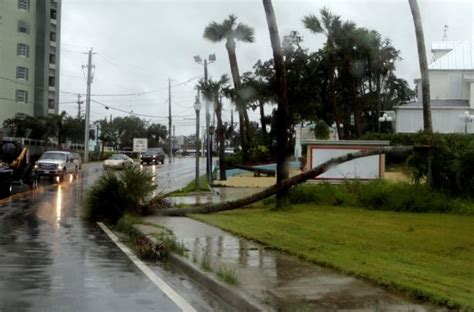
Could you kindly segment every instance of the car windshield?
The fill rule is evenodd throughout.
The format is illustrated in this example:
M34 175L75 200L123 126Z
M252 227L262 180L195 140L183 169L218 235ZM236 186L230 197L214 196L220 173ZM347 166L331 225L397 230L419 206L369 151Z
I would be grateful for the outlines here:
M110 159L115 160L124 160L128 157L127 156L120 154L115 154L111 156Z
M66 159L66 155L63 153L45 153L41 156L40 160L46 160L44 159L51 160L64 160Z

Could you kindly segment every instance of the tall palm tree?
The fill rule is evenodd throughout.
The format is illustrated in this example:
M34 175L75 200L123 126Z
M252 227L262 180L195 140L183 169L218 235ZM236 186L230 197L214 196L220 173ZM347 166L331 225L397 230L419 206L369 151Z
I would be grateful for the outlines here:
M251 43L254 42L254 32L253 28L241 23L237 23L237 17L232 14L220 24L216 22L212 22L205 28L203 37L212 42L220 42L225 40L225 44L228 54L232 77L235 91L238 96L236 98L236 102L239 114L240 136L241 136L242 148L244 158L247 159L248 154L249 142L247 131L249 124L248 116L245 105L240 98L239 93L241 89L240 75L235 51L236 47L236 41Z
M208 79L207 83L202 80L199 83L198 87L202 92L204 96L209 100L213 102L214 106L214 110L216 115L217 121L217 126L216 133L218 138L219 146L219 177L221 181L226 180L226 176L225 155L225 130L224 125L222 121L222 97L228 85L229 81L229 77L226 75L222 75L220 79L216 80Z
M289 178L288 160L289 138L289 116L288 93L285 64L275 16L271 0L263 0L264 7L270 36L273 53L275 67L275 71L278 100L277 121L277 148L278 152L277 157L277 185ZM288 199L287 190L283 190L277 193L277 199L276 208L281 209L285 207Z
M335 35L341 28L341 24L340 16L334 15L326 8L320 10L321 17L319 18L313 14L308 15L303 18L304 26L312 32L316 34L324 34L327 38L325 50L329 67L329 95L335 121L339 138L342 138L342 132L340 126L340 118L336 103L335 62Z
M409 3L411 10L414 22L417 44L420 70L421 74L422 90L423 116L423 120L424 130L429 133L432 133L431 107L430 103L430 99L429 80L426 53L422 23L419 9L418 4L416 0L409 0Z

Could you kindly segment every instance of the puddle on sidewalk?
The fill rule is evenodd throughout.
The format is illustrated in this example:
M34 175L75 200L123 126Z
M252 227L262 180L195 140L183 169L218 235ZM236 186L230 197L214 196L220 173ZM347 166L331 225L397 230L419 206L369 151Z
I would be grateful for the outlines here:
M233 236L221 230L191 219L175 217L150 217L150 221L160 223L173 231L179 241L183 243L190 251L187 256L189 261L193 262L197 267L208 267L214 274L223 269L235 276L241 290L261 303L270 305L279 311L354 310L361 311L434 311L443 309L416 301L403 295L388 291L365 281L324 268L285 254L265 249L261 246L250 241Z
M229 201L236 200L248 196L252 195L264 189L262 188L241 188L219 187L214 188L215 193L200 193L192 194L192 196L187 196L169 197L173 205L199 205L212 204Z

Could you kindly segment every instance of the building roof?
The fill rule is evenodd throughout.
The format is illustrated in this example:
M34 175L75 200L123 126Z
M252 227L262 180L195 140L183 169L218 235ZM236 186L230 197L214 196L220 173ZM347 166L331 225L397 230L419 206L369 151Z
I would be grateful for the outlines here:
M429 102L431 102L431 107L434 108L468 108L470 107L469 102L468 100L461 100L451 99L445 100L433 99ZM398 108L422 108L422 103L413 101L414 102L409 102L409 103L398 106Z
M439 51L444 51L448 50L448 51L452 50L459 45L463 44L466 41L436 41L432 43L431 50L432 52Z
M432 47L432 51L437 50L452 50L439 58L428 66L430 70L474 70L474 42L468 41L460 42L446 41L444 42L437 42L433 43Z

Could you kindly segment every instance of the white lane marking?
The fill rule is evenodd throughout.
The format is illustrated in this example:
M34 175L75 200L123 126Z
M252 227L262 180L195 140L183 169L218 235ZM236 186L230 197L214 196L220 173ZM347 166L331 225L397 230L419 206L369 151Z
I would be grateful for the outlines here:
M100 227L109 237L130 259L148 278L170 298L182 311L187 312L196 312L196 310L184 299L174 290L160 278L145 264L126 246L120 242L116 235L108 229L108 227L101 222L96 222Z

